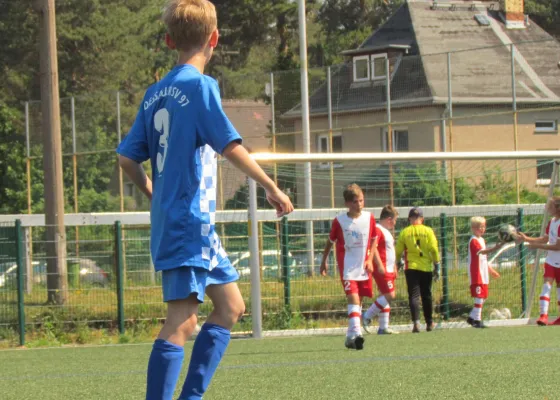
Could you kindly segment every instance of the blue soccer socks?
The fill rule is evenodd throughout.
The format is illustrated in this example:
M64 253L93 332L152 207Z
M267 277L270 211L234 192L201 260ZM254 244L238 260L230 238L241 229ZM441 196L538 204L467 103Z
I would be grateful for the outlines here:
M200 400L207 389L214 374L226 350L230 340L230 331L218 325L205 323L198 334L194 344L187 376L180 396L178 400Z
M183 348L179 346L161 339L157 339L154 343L148 366L146 400L172 400L176 384L179 377L184 356L184 352Z

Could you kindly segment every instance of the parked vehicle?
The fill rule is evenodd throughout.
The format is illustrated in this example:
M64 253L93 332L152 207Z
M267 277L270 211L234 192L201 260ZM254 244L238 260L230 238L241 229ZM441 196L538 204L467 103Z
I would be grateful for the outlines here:
M490 266L498 268L510 268L519 266L519 249L516 243L512 242L506 244L494 253L490 254L488 261ZM527 266L535 264L536 251L527 249L525 251L525 262ZM540 265L543 265L546 258L546 251L540 251ZM487 246L490 247L494 247L494 243Z
M263 264L262 266L264 278L277 278L281 276L281 272L279 270L282 266L282 255L280 251L274 250L263 250L262 255ZM250 276L250 252L237 252L229 253L228 256L232 264L238 272L241 278ZM296 262L291 253L288 253L288 261L290 269L290 276L294 276L299 274Z
M67 258L67 266L78 263L79 283L85 285L99 286L103 287L109 284L108 274L96 264L94 260L83 258ZM4 263L0 265L0 288L4 287L13 288L17 288L17 264L13 263ZM32 262L33 274L33 284L45 285L47 282L47 266L45 260Z

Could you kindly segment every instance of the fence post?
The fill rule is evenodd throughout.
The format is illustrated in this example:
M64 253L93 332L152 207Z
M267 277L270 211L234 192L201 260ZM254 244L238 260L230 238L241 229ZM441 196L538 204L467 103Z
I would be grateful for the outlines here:
M124 264L123 255L122 230L122 226L120 221L115 221L115 238L116 260L117 300L117 314L119 334L124 334L124 287L123 276L124 278L123 269Z
M526 264L526 250L525 246L523 242L518 245L519 251L520 279L521 279L521 298L522 310L524 314L527 309L527 287ZM524 212L523 208L518 208L517 213L517 224L519 231L524 232Z
M450 316L449 307L449 293L448 270L447 248L446 235L446 231L447 227L446 220L446 214L441 212L440 217L440 240L442 252L441 256L442 268L443 300L442 302L444 319L448 321Z
M16 265L17 263L17 290L19 337L20 345L25 346L25 320L24 297L24 271L25 265L23 257L23 237L22 233L21 220L17 219L15 223Z
M289 260L288 253L289 255L288 238L289 233L288 226L288 221L287 217L283 217L281 222L282 226L281 239L281 247L282 269L282 273L284 284L284 304L286 307L290 307L291 301L291 294L290 269Z
M249 189L249 248L250 252L251 288L251 306L252 332L253 338L262 339L262 301L260 281L259 249L258 244L258 229L257 206L257 189L256 182L252 179L248 177Z

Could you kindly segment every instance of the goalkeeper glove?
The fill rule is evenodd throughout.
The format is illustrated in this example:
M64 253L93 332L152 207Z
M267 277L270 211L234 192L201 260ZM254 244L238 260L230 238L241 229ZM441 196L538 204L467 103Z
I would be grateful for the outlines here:
M405 264L403 259L401 257L397 263L397 271L402 271L404 267Z
M436 282L438 282L440 278L440 264L439 262L434 264L433 276L433 280Z

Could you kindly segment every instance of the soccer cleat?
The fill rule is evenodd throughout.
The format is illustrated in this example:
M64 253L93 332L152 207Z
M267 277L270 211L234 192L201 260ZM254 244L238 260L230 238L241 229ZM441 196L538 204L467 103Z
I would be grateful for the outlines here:
M397 334L399 333L389 328L385 328L387 329L378 329L377 334L380 335L386 335Z
M357 336L350 337L346 337L345 346L346 348L351 349L362 350L363 348L364 338L360 335L355 335Z
M474 320L472 324L473 327L476 328L487 328L487 327L482 321L478 321Z
M356 337L354 341L356 350L362 350L364 346L363 347L365 339L360 335Z
M544 326L548 325L548 315L546 314L542 314L536 322L538 326Z
M560 318L559 316L556 320L549 324L550 325L560 325Z
M435 324L436 323L432 322L428 324L427 323L426 330L427 332L431 332L434 328L435 330Z
M370 318L367 318L365 312L362 315L362 325L364 329L367 333L373 333L373 330L371 325L372 321Z
M467 323L472 326L475 321L473 318L469 317L467 319Z
M420 331L420 324L416 323L413 326L412 333L419 333Z
M347 336L345 342L345 347L349 349L355 349L355 343L354 338L350 337Z

